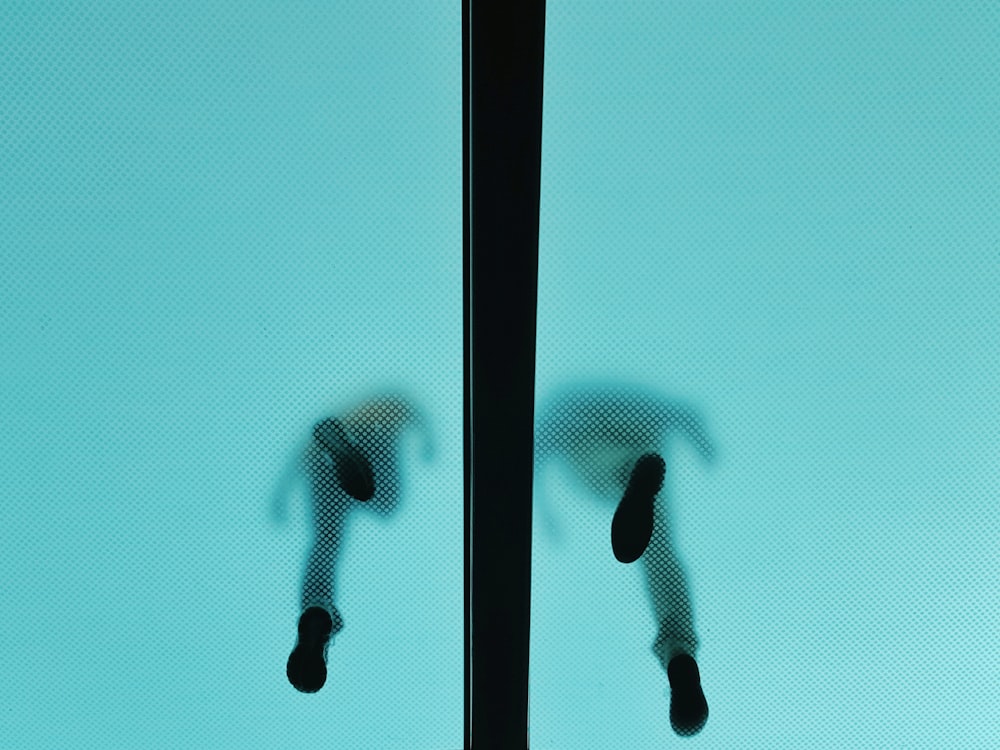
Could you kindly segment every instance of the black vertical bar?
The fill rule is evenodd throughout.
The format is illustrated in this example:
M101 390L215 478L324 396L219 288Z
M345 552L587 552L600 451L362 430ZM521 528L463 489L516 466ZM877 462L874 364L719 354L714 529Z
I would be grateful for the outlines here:
M545 0L466 0L465 120L466 238L466 441L467 516L471 521L471 551L467 537L467 565L471 564L471 677L471 707L467 709L467 736L474 750L519 750L528 746L528 671L534 388Z
M463 382L464 511L464 676L464 750L472 750L472 707L471 594L472 588L471 565L472 520L471 489L471 448L472 444L471 415L472 382L471 377L471 327L470 323L471 275L470 270L471 252L471 190L470 167L471 106L470 45L471 32L470 19L470 0L462 0L462 63L463 119L462 123L463 145Z

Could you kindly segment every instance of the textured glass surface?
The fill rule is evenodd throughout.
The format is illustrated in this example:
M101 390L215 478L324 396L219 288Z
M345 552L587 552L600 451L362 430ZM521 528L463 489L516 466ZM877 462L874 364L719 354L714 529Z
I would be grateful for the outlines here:
M531 605L530 744L536 750L628 748L994 748L997 736L1000 549L1000 429L1000 140L995 136L1000 109L1000 15L992 4L702 2L625 4L547 3L539 278L536 473ZM707 723L693 738L679 737L670 724L671 694L664 660L693 653L709 709ZM655 493L648 546L639 560L619 562L612 537L617 507L629 488Z
M240 2L96 3L4 3L0 28L0 616L0 748L346 748L439 750L462 747L463 724L462 238L461 9L458 4ZM285 675L303 605L330 605L339 624L328 649L328 675L320 692L299 693Z

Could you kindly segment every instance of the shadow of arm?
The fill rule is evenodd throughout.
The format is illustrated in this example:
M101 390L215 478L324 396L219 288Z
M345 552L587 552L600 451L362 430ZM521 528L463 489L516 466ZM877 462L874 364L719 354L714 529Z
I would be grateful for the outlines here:
M296 445L292 454L286 462L271 496L269 507L269 520L276 525L282 525L288 519L288 502L297 481L300 477L299 472L299 461L307 445L301 441Z

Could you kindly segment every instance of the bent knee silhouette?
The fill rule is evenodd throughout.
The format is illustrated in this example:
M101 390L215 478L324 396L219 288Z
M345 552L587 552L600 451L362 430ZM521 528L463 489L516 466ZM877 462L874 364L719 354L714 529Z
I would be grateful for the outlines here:
M332 637L343 629L344 622L334 603L336 565L342 544L345 524L352 511L362 508L383 517L392 515L396 509L400 492L399 442L404 430L413 427L423 430L425 441L425 459L431 455L426 448L432 442L425 416L407 399L397 394L388 394L366 400L347 412L319 420L312 426L306 446L295 462L310 486L313 538L301 586L297 641L287 661L286 676L293 687L304 693L314 693L322 688L327 678L327 653ZM283 492L289 486L290 469L281 483ZM274 502L283 502L279 494Z
M622 563L632 563L644 553L652 536L654 521L654 501L663 484L665 471L665 462L657 453L644 454L637 462L630 476L629 483L614 515L611 528L611 539L614 556Z
M672 432L686 437L706 461L711 461L715 451L693 410L642 388L621 384L578 384L566 386L539 412L535 442L536 472L550 459L557 459L577 481L577 485L602 502L617 501L610 531L612 552L618 561L627 564L642 559L641 567L658 630L651 649L666 674L670 687L670 722L675 734L688 737L701 731L709 715L695 656L698 646L686 574L673 546L668 492L664 488L666 471L665 440ZM538 495L541 507L548 507L544 491ZM549 508L542 515L554 516Z
M365 502L371 499L375 492L375 482L374 473L370 462L348 438L340 422L332 417L323 420L314 427L313 434L314 438L335 466L339 486L353 498Z

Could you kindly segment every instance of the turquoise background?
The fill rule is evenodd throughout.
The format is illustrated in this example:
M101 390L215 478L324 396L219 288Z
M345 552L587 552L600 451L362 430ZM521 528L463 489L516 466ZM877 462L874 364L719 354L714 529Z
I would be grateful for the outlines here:
M461 6L277 2L3 4L0 25L0 364L0 610L4 647L0 652L0 748L459 748L463 733L462 235ZM361 512L350 517L337 573L337 599L346 625L331 647L327 685L315 695L296 693L285 677L286 660L295 643L301 581L310 539L305 491L292 493L284 526L271 522L272 495L314 420L396 387L407 391L430 417L438 453L425 463L418 433L403 440L400 507L389 519Z
M537 383L542 401L573 380L636 383L698 409L718 453L710 467L682 440L667 450L667 492L677 550L687 570L700 645L698 661L711 716L701 734L688 740L670 729L668 683L650 648L657 632L638 569L615 561L608 536L615 504L592 501L565 472L549 468L536 485L536 513L547 499L559 537L547 533L541 513L534 537L530 693L531 747L549 750L601 748L994 748L1000 700L1000 511L996 502L1000 471L1000 138L1000 12L991 3L697 3L547 3L541 208Z
M177 3L6 3L0 28L0 610L6 647L0 651L0 747L460 748L463 737L461 4ZM558 750L617 747L993 748L1000 696L1000 518L996 503L1000 448L1000 143L995 135L1000 103L1000 14L990 3L547 3L540 239L538 401L581 378L640 384L698 407L719 454L710 468L687 446L667 454L677 548L688 568L710 721L694 740L670 730L666 679L649 649L656 631L635 570L612 559L606 540L613 507L592 502L555 469L536 486L530 691L531 747ZM267 515L280 475L314 419L396 386L411 392L432 418L437 453L425 464L415 437L403 444L404 495L394 517L352 516L338 576L345 629L330 649L330 679L318 695L299 695L285 679L309 534L302 492L283 527Z

